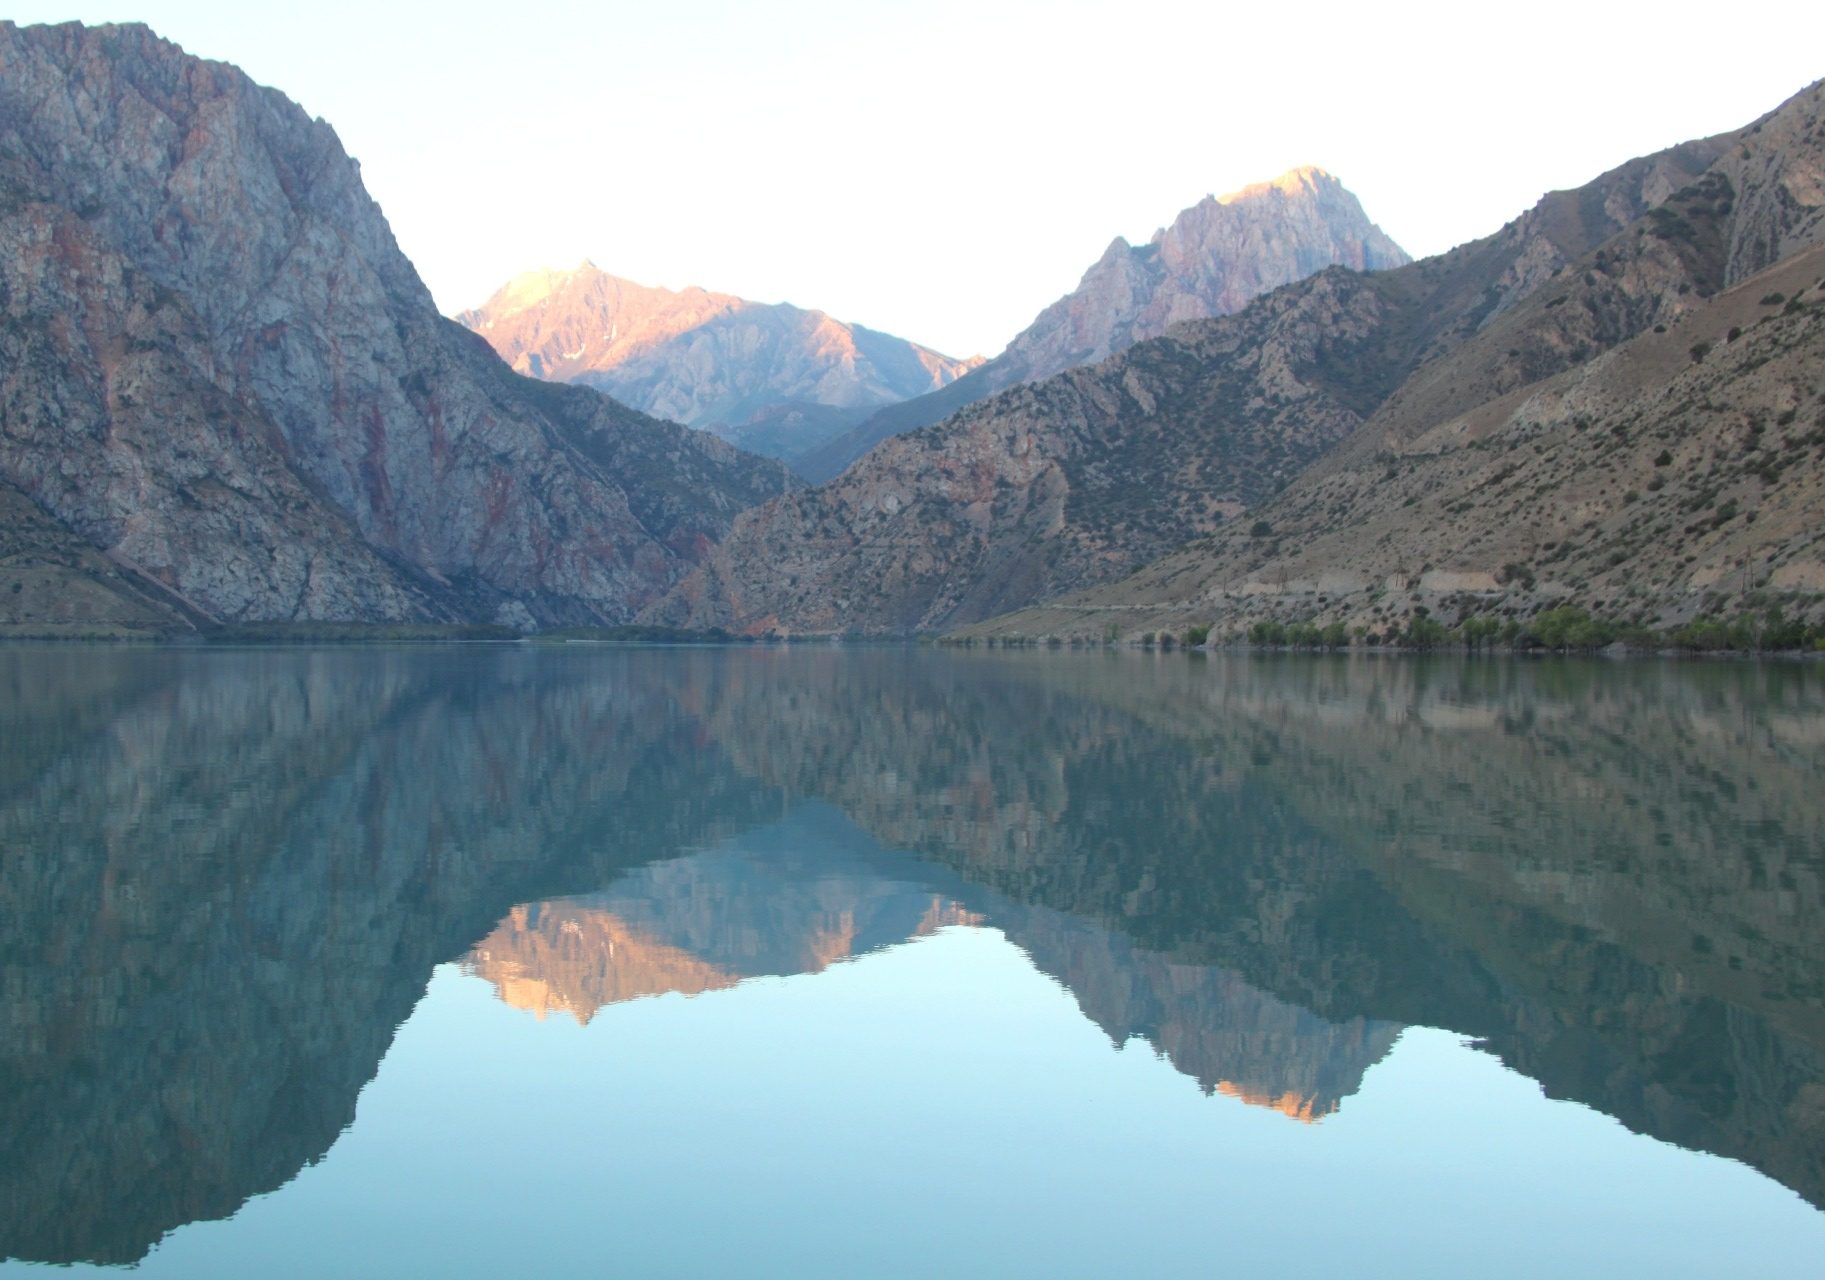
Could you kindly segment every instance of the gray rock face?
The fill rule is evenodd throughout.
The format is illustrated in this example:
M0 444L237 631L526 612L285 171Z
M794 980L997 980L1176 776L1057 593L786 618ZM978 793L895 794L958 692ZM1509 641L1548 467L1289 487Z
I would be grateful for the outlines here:
M817 483L835 476L883 439L938 422L962 408L1016 384L1035 381L1103 360L1178 323L1233 314L1260 295L1338 264L1366 272L1408 264L1410 257L1369 219L1354 195L1324 169L1306 166L1222 197L1208 196L1138 247L1118 237L1084 276L1075 290L1045 309L1001 354L947 388L880 412L799 462L800 473Z
M787 304L767 305L693 287L680 291L644 286L608 274L587 261L571 272L533 272L507 283L480 308L462 313L457 320L485 338L515 370L532 376L593 386L638 409L707 430L769 456L792 458L853 425L873 410L942 388L983 361L954 359L908 341Z
M207 617L223 620L622 619L673 582L740 508L783 489L784 472L705 436L645 418L581 390L560 395L509 373L482 344L440 316L329 126L229 66L195 60L142 27L21 27L0 25L0 477L69 528Z

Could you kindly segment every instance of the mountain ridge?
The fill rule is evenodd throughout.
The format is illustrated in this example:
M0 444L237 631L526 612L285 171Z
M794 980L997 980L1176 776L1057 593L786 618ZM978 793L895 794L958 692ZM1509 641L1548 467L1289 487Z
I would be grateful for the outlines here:
M1318 620L1390 636L1417 615L1459 620L1479 613L1523 619L1549 606L1583 607L1624 623L1664 627L1728 609L1778 605L1802 617L1820 616L1825 560L1816 532L1825 508L1812 389L1825 366L1825 327L1818 325L1825 257L1825 84L1815 84L1733 135L1701 175L1547 277L1533 295L1493 312L1450 350L1428 351L1355 436L1253 517L1141 571L1134 579L993 622L972 634L1083 634L1210 624L1232 637L1258 620Z
M879 408L943 387L982 362L979 358L956 360L918 344L790 304L764 304L694 286L679 290L646 286L612 275L587 260L570 271L530 271L509 281L479 307L459 313L457 321L483 336L517 371L543 379L586 384L644 412L704 429L743 446L789 461Z
M1233 313L1264 292L1337 264L1370 271L1400 266L1411 260L1366 214L1354 195L1334 176L1316 165L1305 165L1223 195L1206 195L1137 247L1118 235L1083 275L1076 288L1042 310L1003 352L943 389L882 411L798 462L800 473L817 483L834 478L881 440L938 422L974 402L1019 383L1038 381L1076 367L1093 364L1141 340L1161 335L1175 323Z

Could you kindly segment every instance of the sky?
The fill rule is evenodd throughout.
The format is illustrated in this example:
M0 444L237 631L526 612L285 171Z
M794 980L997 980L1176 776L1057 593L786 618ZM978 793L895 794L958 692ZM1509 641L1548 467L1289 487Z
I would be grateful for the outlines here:
M1139 242L1192 203L1309 163L1331 170L1406 250L1420 257L1494 231L1552 189L1578 185L1632 156L1747 123L1825 73L1825 4L1758 0L1734 26L1716 3L1320 4L947 0L812 0L471 4L319 2L285 7L190 0L10 4L12 21L143 21L197 55L233 62L334 125L406 251L447 313L478 304L514 274L583 261L646 284L710 289L813 308L960 355L992 354L1078 279L1117 234Z

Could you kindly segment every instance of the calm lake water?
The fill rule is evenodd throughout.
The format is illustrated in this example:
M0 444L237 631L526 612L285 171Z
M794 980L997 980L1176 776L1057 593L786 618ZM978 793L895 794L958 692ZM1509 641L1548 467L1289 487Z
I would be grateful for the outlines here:
M1825 672L1814 666L782 649L566 648L359 650L0 649L0 1259L0 1275L135 1265L145 1277L384 1277L1819 1276L1825 1250Z

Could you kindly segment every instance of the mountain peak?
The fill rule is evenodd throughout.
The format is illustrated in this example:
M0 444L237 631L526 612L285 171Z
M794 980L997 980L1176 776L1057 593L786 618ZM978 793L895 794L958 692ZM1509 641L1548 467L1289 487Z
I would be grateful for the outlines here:
M513 278L480 307L457 316L458 321L484 337L516 371L549 380L586 383L646 412L712 431L755 451L786 458L817 446L878 408L944 387L979 363L951 358L911 342L834 319L821 310L754 302L692 286L679 290L646 286L605 272L587 259L570 271L536 271Z
M1046 308L996 356L960 384L882 411L800 463L801 473L815 480L832 479L880 441L916 427L932 425L964 406L1019 383L1039 381L1072 368L1093 364L1183 322L1232 314L1263 293L1339 264L1361 272L1391 269L1411 261L1405 251L1372 222L1355 197L1334 175L1316 165L1305 165L1223 196L1206 195L1138 245L1118 235L1082 276L1077 288Z
M1145 246L1133 246L1119 235L1086 273L1077 290L1042 313L1006 350L1024 382L1099 360L1181 322L1233 313L1257 295L1337 263L1359 270L1381 270L1404 265L1411 258L1370 220L1355 197L1333 174L1312 164L1219 197L1208 196L1159 229Z
M1268 181L1250 184L1215 198L1217 205L1229 205L1259 199L1271 193L1277 193L1284 196L1297 196L1315 193L1320 188L1344 191L1343 185L1337 177L1321 167L1314 165L1301 165L1290 169Z

